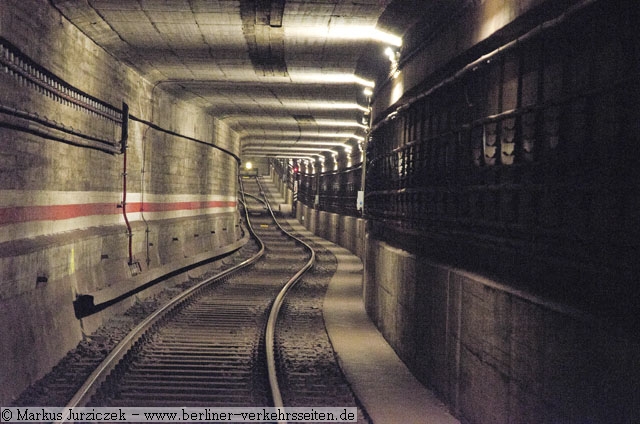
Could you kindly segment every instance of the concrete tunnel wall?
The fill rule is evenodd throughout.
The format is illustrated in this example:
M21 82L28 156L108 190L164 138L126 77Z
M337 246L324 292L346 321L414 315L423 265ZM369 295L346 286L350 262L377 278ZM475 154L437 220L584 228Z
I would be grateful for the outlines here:
M167 135L136 122L130 122L127 158L127 201L132 229L133 258L141 268L132 273L128 263L128 232L119 205L123 199L123 155L56 141L7 126L21 126L25 122L1 112L0 125L0 268L3 274L0 283L0 404L6 405L26 387L43 375L85 336L95 330L103 320L133 304L135 296L84 319L76 319L72 302L78 294L94 294L96 303L110 299L180 266L207 258L233 246L241 236L236 205L236 167L235 159L209 146ZM46 2L27 0L4 4L0 20L0 35L5 53L9 45L71 86L119 108L123 101L128 103L131 114L170 130L238 152L238 136L222 123L199 108L177 100L127 66L119 63L66 21ZM97 137L119 140L119 129L34 86L6 69L0 69L1 104Z
M607 423L611 414L628 417L637 416L637 392L628 389L638 385L636 363L639 345L622 332L617 332L585 313L513 288L510 284L433 261L427 252L409 252L372 237L366 230L366 220L316 210L298 202L296 217L308 230L349 250L364 261L363 296L366 311L385 338L419 381L431 389L446 403L451 413L468 423L549 422L578 423L588 416L589 422ZM276 176L276 185L282 186Z
M594 422L607 422L607 412L626 409L628 416L638 416L637 345L628 334L613 331L585 314L514 289L512 282L497 281L431 260L428 252L401 250L366 233L364 220L316 211L298 203L298 217L309 229L352 250L365 260L364 292L367 310L387 339L419 379L435 390L457 415L469 422L575 422L575 416L592 416ZM8 403L15 394L46 371L69 349L113 310L79 321L74 317L71 302L78 293L101 293L134 283L127 265L127 231L118 212L63 219L34 219L36 208L60 205L107 204L114 208L122 199L122 157L73 146L4 127L0 129L1 190L5 220L0 224L1 240L0 324L2 365L0 369L0 403ZM171 129L230 148L237 146L237 136L199 109L177 101L127 67L113 60L42 1L14 1L0 17L0 36L69 83L116 106L127 100L133 113ZM235 181L225 177L235 174L235 163L218 152L155 132L134 122L130 130L129 167L130 190L158 204L235 198ZM214 249L237 240L236 212L215 210L177 216L166 211L144 213L149 223L149 241L145 237L147 226L140 215L133 216L134 255L143 268L142 277L170 263L173 254L191 257L198 248ZM373 114L383 110L439 64L424 58L437 58L440 65L542 1L480 1L456 22L457 27L470 27L469 38L458 39L452 25L438 43L426 46L405 69L401 80L384 88ZM11 75L0 71L2 103L100 134L88 117L26 87ZM145 267L149 247L149 270Z

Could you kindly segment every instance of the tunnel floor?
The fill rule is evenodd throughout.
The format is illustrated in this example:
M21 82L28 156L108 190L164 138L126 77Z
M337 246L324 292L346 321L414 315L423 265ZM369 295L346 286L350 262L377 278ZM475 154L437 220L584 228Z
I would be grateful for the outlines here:
M296 221L289 219L286 224L300 237L313 244L320 251L315 271L304 278L296 296L302 297L304 306L315 313L314 324L306 323L315 335L322 333L320 337L301 336L299 329L295 331L298 341L281 343L282 352L292 347L291 366L305 370L304 378L296 384L307 384L313 380L322 381L329 373L346 380L346 386L335 389L337 401L355 397L359 407L359 422L390 423L417 423L452 424L460 422L449 414L445 406L411 374L366 315L362 299L362 262L347 250L312 234ZM44 405L49 406L64 405L95 367L127 332L151 312L180 292L196 284L201 279L192 279L140 300L127 312L110 320L95 333L87 337L47 375L22 393L14 402L14 406ZM300 321L296 314L301 307L300 299L284 309L284 321ZM299 352L306 349L311 353L305 361L295 358L297 348ZM246 253L241 251L225 260L225 264L240 260ZM297 392L295 381L285 385L291 393Z

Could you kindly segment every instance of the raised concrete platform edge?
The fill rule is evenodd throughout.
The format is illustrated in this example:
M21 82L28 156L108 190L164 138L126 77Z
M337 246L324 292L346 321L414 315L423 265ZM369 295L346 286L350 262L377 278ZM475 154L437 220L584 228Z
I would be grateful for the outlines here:
M363 268L361 260L345 249L312 234L295 220L287 220L295 231L328 249L337 257L338 268L329 284L323 306L323 312L326 328L340 365L354 392L375 424L397 423L412 424L459 424L458 420L448 413L444 404L415 378L386 341L366 314L362 297L362 276Z

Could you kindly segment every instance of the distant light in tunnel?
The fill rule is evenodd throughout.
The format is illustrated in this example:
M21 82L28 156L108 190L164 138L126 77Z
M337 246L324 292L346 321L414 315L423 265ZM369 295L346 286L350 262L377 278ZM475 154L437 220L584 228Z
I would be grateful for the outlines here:
M252 164L251 162L247 162L245 165L245 169L249 170L252 169Z

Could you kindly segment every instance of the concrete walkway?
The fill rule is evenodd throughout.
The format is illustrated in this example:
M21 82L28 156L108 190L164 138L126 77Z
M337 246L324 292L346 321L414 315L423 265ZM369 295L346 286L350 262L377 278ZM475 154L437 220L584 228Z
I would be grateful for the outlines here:
M366 314L362 298L362 276L363 268L361 260L345 249L314 235L295 220L287 220L296 232L330 250L338 259L338 268L330 283L324 302L323 309L324 318L327 330L342 369L358 398L375 424L459 424L459 421L450 415L443 404L413 376L379 332Z

